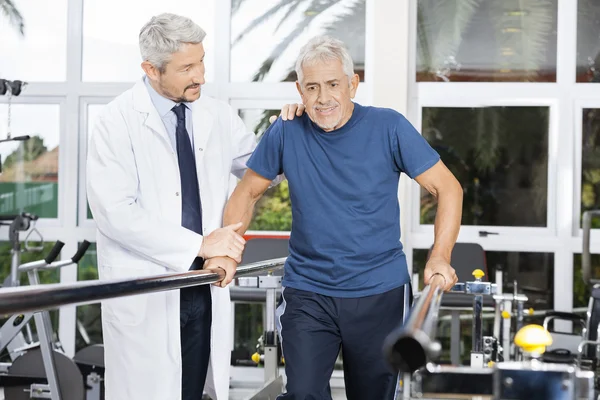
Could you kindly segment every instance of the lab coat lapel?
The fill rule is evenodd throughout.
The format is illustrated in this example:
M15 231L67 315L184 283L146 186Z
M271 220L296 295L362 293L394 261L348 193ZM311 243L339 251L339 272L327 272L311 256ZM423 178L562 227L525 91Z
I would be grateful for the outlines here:
M147 114L143 124L155 133L163 138L167 145L171 148L171 144L163 122L151 99L143 80L141 78L134 87L133 94L133 106L136 111Z
M204 156L206 152L206 146L212 130L213 122L213 116L207 104L201 98L192 104L193 128L194 143L197 165L199 166L203 164Z

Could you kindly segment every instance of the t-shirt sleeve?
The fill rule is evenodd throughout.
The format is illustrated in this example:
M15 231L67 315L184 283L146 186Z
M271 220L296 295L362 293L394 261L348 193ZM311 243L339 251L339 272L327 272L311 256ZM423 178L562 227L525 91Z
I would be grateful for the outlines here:
M282 160L283 150L283 122L280 116L263 134L247 164L248 167L258 174L268 179L273 180L279 175L283 173L283 164Z
M392 148L392 154L395 166L398 171L406 173L412 180L436 164L440 159L439 155L426 140L403 115L397 114L396 122L390 130L391 136L390 141Z

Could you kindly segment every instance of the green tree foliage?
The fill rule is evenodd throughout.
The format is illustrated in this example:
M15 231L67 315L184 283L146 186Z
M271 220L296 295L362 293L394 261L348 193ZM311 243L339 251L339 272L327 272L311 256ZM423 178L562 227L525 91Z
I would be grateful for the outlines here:
M23 142L19 142L19 146L9 155L3 163L3 167L7 169L19 162L27 162L32 161L48 151L47 147L44 144L44 139L36 134L28 140Z
M250 227L251 230L258 230L265 231L269 230L276 231L287 231L291 230L292 221L291 202L290 204L288 181L283 181L282 183L270 189L266 195L258 202L255 215Z

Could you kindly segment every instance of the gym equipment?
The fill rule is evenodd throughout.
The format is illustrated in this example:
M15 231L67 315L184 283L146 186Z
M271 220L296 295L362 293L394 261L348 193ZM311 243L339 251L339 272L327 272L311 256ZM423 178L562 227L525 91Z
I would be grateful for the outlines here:
M0 351L8 349L12 362L0 364L0 386L3 386L6 400L23 400L31 398L48 398L54 400L84 400L100 400L100 382L95 371L84 372L83 367L65 355L59 342L53 340L52 327L48 311L30 312L13 315L0 329ZM31 286L40 286L38 271L59 268L78 263L85 253L90 244L87 240L82 243L73 258L62 261L55 261L65 243L58 241L45 259L24 264L17 266L17 272L26 272ZM33 343L25 341L21 332L31 319L34 319L39 342ZM87 379L87 386L83 384L85 375Z
M224 271L197 270L183 273L172 273L146 277L107 281L81 281L65 284L40 285L33 287L8 288L0 290L0 315L30 312L40 312L66 305L90 304L97 303L103 300L130 295L155 292L220 282L225 276ZM260 275L270 271L275 271L283 266L286 258L281 258L241 266L237 269L235 278L252 275ZM39 376L25 378L34 381L38 378L37 382L27 382L30 388L37 389L42 383ZM6 400L13 400L5 389ZM45 393L43 398L56 399ZM60 387L60 376L57 383ZM89 389L87 393L89 399L90 393Z
M600 382L595 378L600 366L600 281L591 279L591 267L589 251L589 241L592 216L600 216L598 211L584 212L584 243L582 268L585 283L593 285L585 318L569 313L552 311L547 313L543 325L523 325L524 318L527 313L523 306L528 297L517 293L515 284L513 294L498 294L494 284L482 282L483 271L474 271L475 281L457 284L453 290L473 294L473 344L471 366L441 365L435 363L441 347L435 339L436 330L428 321L434 320L443 304L442 296L450 295L454 292L441 294L433 301L428 294L437 290L434 281L423 290L425 297L417 301L406 324L387 336L383 350L385 357L392 368L402 374L402 399L422 399L479 398L498 400L526 399L531 400L600 400ZM501 314L502 327L494 327L494 337L481 336L480 325L482 296L492 295L496 304L496 315ZM582 328L582 335L566 332L550 332L550 323L554 320L564 320L579 324ZM517 332L511 337L510 321L515 308ZM498 331L503 336L502 341L498 340Z
M283 380L279 373L279 361L281 358L280 346L278 346L278 334L275 322L277 291L281 289L282 276L274 274L274 271L267 271L266 275L262 271L260 275L240 277L236 279L237 286L245 288L256 288L266 290L266 314L264 325L264 333L261 341L256 353L252 356L252 360L257 364L262 363L264 366L264 385L255 393L245 400L275 399L283 390Z
M43 248L43 238L39 231L35 228L35 224L38 219L37 215L25 212L15 215L0 215L0 225L9 225L9 240L11 244L11 271L9 276L4 282L4 287L14 287L19 286L18 273L19 266L21 259L21 254L23 250L28 251L41 251ZM25 249L22 249L19 234L19 232L29 231L33 227L27 235L24 243ZM36 234L40 243L37 247L30 244L30 235Z
M25 141L30 139L30 135L24 135L12 137L11 128L11 114L12 96L18 96L22 90L28 83L17 80L15 81L4 80L6 79L0 79L0 95L8 95L7 110L7 135L5 139L0 139L0 143L16 141ZM0 158L0 174L2 171L2 163Z
M532 313L532 309L526 310L524 306L528 299L526 295L518 293L518 284L514 281L512 294L503 292L503 271L497 265L495 273L495 283L490 282L486 276L487 267L485 253L481 245L474 243L457 243L453 249L451 256L451 264L455 270L460 282L450 292L445 293L441 301L440 310L450 311L450 361L452 365L461 365L460 350L461 346L460 323L460 312L471 311L473 323L470 366L485 365L490 361L496 361L514 359L518 356L518 349L511 342L511 338L523 325L524 317ZM483 336L483 314L484 310L494 311L493 336ZM418 288L419 276L417 272L413 276L413 287ZM421 294L416 292L415 299Z
M543 358L546 348L552 344L552 338L548 331L539 325L527 325L520 329L514 337L514 345L519 348L520 360L495 362L491 361L486 365L482 365L478 358L475 366L468 367L436 365L434 361L441 347L435 340L435 320L440 308L442 294L439 288L440 283L434 281L424 289L424 295L416 303L406 324L390 334L386 339L383 350L389 365L403 376L403 399L439 399L480 397L497 400L529 399L534 400L594 400L596 395L594 388L595 376L594 371L583 369L581 363L571 363L559 364L545 362ZM581 356L584 345L580 345ZM600 342L594 342L593 345L598 346Z
M18 96L28 83L23 81L17 80L12 81L4 79L0 79L0 95L4 95L6 94L11 95Z

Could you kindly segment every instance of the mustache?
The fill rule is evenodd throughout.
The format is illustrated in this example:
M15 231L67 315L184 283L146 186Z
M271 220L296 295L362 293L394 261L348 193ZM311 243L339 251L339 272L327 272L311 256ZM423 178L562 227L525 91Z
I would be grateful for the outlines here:
M315 110L327 108L330 108L339 106L339 103L335 102L328 102L330 103L322 104L316 104L311 107Z
M198 88L201 85L199 84L194 84L187 86L185 90Z

